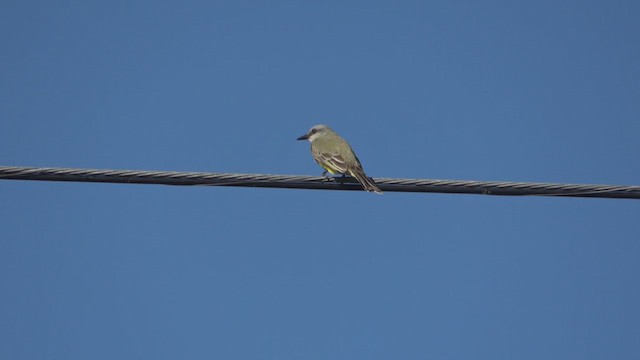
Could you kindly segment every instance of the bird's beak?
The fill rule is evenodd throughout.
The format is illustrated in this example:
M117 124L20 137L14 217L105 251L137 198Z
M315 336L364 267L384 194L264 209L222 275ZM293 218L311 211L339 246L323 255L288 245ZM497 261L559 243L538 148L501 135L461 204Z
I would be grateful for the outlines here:
M307 140L309 138L309 134L305 134L297 138L297 140Z

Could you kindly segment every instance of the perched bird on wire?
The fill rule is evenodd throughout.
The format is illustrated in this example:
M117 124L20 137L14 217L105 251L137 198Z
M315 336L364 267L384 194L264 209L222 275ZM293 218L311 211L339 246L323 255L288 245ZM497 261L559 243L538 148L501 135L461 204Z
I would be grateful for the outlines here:
M327 171L333 174L337 173L354 177L362 186L365 191L381 194L383 193L365 173L361 164L351 147L345 140L329 127L325 125L315 125L304 135L300 136L297 140L309 140L311 144L311 152L315 161L326 170L322 174L326 175Z

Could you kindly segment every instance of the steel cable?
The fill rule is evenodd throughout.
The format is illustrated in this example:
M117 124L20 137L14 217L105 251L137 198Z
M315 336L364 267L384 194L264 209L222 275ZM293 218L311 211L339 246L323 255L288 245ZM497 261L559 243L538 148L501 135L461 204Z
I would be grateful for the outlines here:
M328 178L317 176L222 173L185 172L93 169L17 167L0 166L0 179L21 180L122 183L127 184L142 184L222 186L309 189L340 190L362 190L361 186L351 177ZM545 183L517 182L471 181L420 179L373 178L377 185L385 192L463 193L468 194L525 196L554 196L640 199L640 186L627 186Z

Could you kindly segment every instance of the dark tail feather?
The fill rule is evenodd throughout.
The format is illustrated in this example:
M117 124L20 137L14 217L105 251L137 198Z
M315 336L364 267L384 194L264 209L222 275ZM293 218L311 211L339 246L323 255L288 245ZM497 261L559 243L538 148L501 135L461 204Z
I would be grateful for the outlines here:
M370 178L368 178L362 169L355 169L353 170L349 170L350 175L354 177L362 185L363 189L369 192L374 192L378 194L384 194L375 184Z

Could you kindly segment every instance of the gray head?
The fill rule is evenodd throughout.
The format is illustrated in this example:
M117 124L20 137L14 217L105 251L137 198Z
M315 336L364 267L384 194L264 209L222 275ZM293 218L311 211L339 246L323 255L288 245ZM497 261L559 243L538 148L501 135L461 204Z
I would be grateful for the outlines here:
M333 130L327 126L325 125L320 124L313 126L307 133L296 139L299 140L308 140L311 142L313 142L315 138L322 135L323 134L329 133L333 133Z

